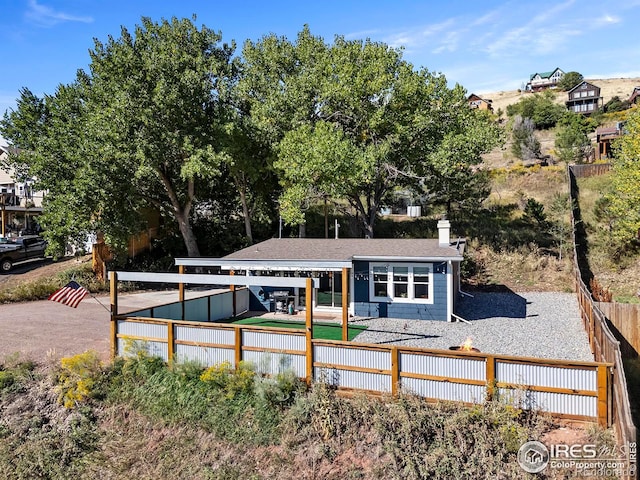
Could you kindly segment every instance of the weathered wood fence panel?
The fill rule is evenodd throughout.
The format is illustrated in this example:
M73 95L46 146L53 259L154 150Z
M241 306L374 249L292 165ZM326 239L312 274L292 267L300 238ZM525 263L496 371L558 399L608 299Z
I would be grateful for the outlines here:
M640 352L640 304L628 304L613 302L596 302L597 306L620 334L618 338L623 337L624 341L620 342L623 356L637 356Z
M610 171L612 167L610 163L603 163L599 164L592 164L574 165L570 166L572 172L576 178L582 178L601 175L606 173Z

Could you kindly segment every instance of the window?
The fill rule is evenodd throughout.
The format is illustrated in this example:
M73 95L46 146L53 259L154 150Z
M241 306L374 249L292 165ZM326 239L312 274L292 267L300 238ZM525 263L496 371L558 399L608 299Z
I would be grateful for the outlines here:
M423 299L428 300L430 297L429 293L430 279L430 269L427 267L414 267L413 270L414 298L419 299Z
M409 267L402 267L395 266L393 269L393 298L408 298L409 274Z
M373 297L388 297L388 270L386 266L373 266L373 270L372 274L373 280Z
M588 93L588 96L595 96L595 92L594 90L590 90Z
M379 300L383 301L396 300L400 301L407 300L412 302L429 303L433 303L433 276L431 264L411 265L394 263L396 264L371 264L370 269L370 296L372 300Z

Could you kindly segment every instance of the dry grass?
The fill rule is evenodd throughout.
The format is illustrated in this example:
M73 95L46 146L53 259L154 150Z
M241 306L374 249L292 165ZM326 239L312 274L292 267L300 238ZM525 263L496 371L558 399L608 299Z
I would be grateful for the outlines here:
M524 208L523 199L532 198L544 204L549 204L555 195L568 193L568 186L566 181L565 168L560 166L524 168L520 164L507 168L497 168L492 170L492 191L487 202L491 205L499 205L518 204L520 208Z
M585 80L600 87L604 104L616 96L623 100L629 98L635 86L640 86L640 78L591 79ZM494 112L502 111L501 119L506 120L506 107L516 103L532 93L525 93L512 90L483 94L483 98L492 99ZM519 161L511 154L509 141L503 148L497 148L483 156L485 165L490 168L510 166ZM555 134L553 130L546 131L536 131L535 134L541 144L541 151L543 155L553 155ZM567 92L555 92L555 102L563 105L567 98Z
M620 258L613 258L608 233L608 225L604 219L599 219L595 213L597 202L607 193L612 174L601 175L601 176L578 179L579 199L582 217L585 224L588 237L589 250L588 254L589 264L592 272L602 286L612 292L615 301L636 303L640 302L640 256L630 255Z
M601 94L604 103L608 102L613 96L619 96L621 100L628 99L635 87L640 85L640 76L633 78L590 79L585 80L601 88ZM492 100L493 109L496 113L500 108L506 116L506 107L511 104L517 103L520 99L527 95L531 95L531 93L524 93L516 90L510 91L501 91L482 94L483 98ZM567 92L556 92L556 103L563 104L567 99Z
M165 479L341 479L357 478L378 479L521 478L523 473L516 460L516 452L525 441L533 439L592 439L584 429L568 429L548 417L522 411L495 401L472 407L448 402L430 404L417 397L402 394L399 398L372 398L361 395L343 399L325 384L315 384L311 391L301 394L291 406L280 409L278 433L267 442L254 442L246 430L260 415L260 406L253 408L242 402L229 416L220 418L231 430L224 434L205 420L234 399L213 396L197 402L205 403L206 413L201 417L192 417L189 405L174 410L178 415L162 415L163 405L171 406L203 388L211 395L212 389L193 382L194 368L188 365L168 367L150 358L130 361L130 368L107 370L99 378L107 393L70 410L58 404L54 377L34 374L26 368L0 364L0 371L15 377L11 382L0 383L0 410L4 412L0 424L0 477L10 479L52 478ZM174 375L177 389L146 391L149 383L163 385L167 375ZM138 406L134 399L141 394L158 410L158 416ZM598 445L610 447L613 440L605 433L595 430L605 440ZM113 393L123 389L131 393L128 401ZM570 471L562 478L578 478L575 472Z

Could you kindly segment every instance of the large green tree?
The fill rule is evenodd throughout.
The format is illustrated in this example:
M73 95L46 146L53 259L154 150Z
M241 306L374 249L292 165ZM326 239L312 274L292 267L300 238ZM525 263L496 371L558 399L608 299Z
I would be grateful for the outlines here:
M49 228L57 225L59 233L72 233L65 220L79 215L86 229L101 228L121 239L138 225L131 219L147 204L177 224L189 256L196 256L200 252L190 223L198 191L198 182L208 183L220 173L221 165L228 156L221 147L228 144L227 116L223 111L226 106L221 99L230 87L232 46L221 44L221 35L204 26L198 28L188 19L161 20L158 24L144 17L133 33L122 27L120 38L109 37L105 43L95 40L88 72L80 71L75 84L60 87L55 95L42 101L24 93L17 111L5 115L2 134L15 145L29 151L23 159L49 190L46 216ZM24 128L30 123L39 127L33 135ZM38 109L45 111L37 118Z
M514 117L518 115L524 118L530 118L538 129L548 129L554 127L567 110L563 105L556 103L556 95L550 90L546 90L542 93L528 94L519 100L519 102L507 106L507 116Z
M283 192L280 198L280 208L283 218L290 223L303 222L305 207L326 198L359 220L364 236L373 237L377 213L395 187L414 185L417 179L427 179L427 188L459 181L459 173L472 174L469 166L480 162L480 154L488 150L499 141L498 129L490 118L468 108L465 91L460 87L449 88L443 75L435 75L424 69L417 70L402 58L401 52L384 44L368 41L350 41L338 36L331 45L305 28L293 43L284 38L270 35L258 42L245 44L242 89L252 105L251 113L257 125L276 147L277 159L274 166L281 172Z
M616 154L613 160L612 192L607 196L609 213L612 219L612 236L620 248L624 248L640 240L640 190L638 186L640 182L640 111L636 111L629 116L625 128L625 134L614 142L614 146Z
M572 71L564 74L560 81L557 83L557 87L563 91L568 91L570 90L583 81L583 75L576 71Z
M593 147L587 135L597 127L597 122L582 115L571 112L566 112L562 119L558 123L556 129L555 146L559 159L567 163L575 162L578 163L583 161L591 155L593 151Z

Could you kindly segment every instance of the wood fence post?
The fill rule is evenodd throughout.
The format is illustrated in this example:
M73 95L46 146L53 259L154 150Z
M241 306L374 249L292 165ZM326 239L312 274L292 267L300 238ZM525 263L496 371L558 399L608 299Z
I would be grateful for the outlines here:
M113 361L118 354L117 341L117 322L116 317L118 313L117 286L117 272L113 271L110 278L110 309L111 317L110 340L110 350L111 358Z
M495 392L495 386L496 382L495 373L496 360L494 356L490 355L486 357L486 370L487 392L487 400L492 400L494 396Z
M185 320L185 303L184 305L185 297L185 286L183 282L180 282L178 285L179 300L181 304L181 320ZM181 275L185 273L185 266L183 265L179 265L179 274L182 274Z
M306 315L305 319L306 323L305 336L306 334L306 380L309 385L312 383L313 379L313 306L313 278L307 278L306 283L305 297Z
M609 371L609 367L606 365L599 365L597 368L597 406L598 422L601 427L606 428L609 426L609 403L610 399L609 390L610 392L609 385L610 380Z
M175 335L174 325L172 321L167 322L167 345L168 359L168 363L172 363L174 358L175 352L175 338L174 333Z
M232 317L236 316L237 309L236 304L236 286L232 284L232 285L229 286L229 288L232 293ZM234 270L230 270L229 275L232 276L235 274Z
M235 364L235 368L238 369L241 361L242 361L242 330L240 325L234 325L235 335L235 346L234 348L235 352L235 356L234 360Z
M342 341L348 341L348 314L349 296L348 292L349 278L349 268L343 268L342 271Z
M390 351L391 355L391 392L394 397L398 395L399 385L400 381L399 360L399 350L397 346L393 346Z

